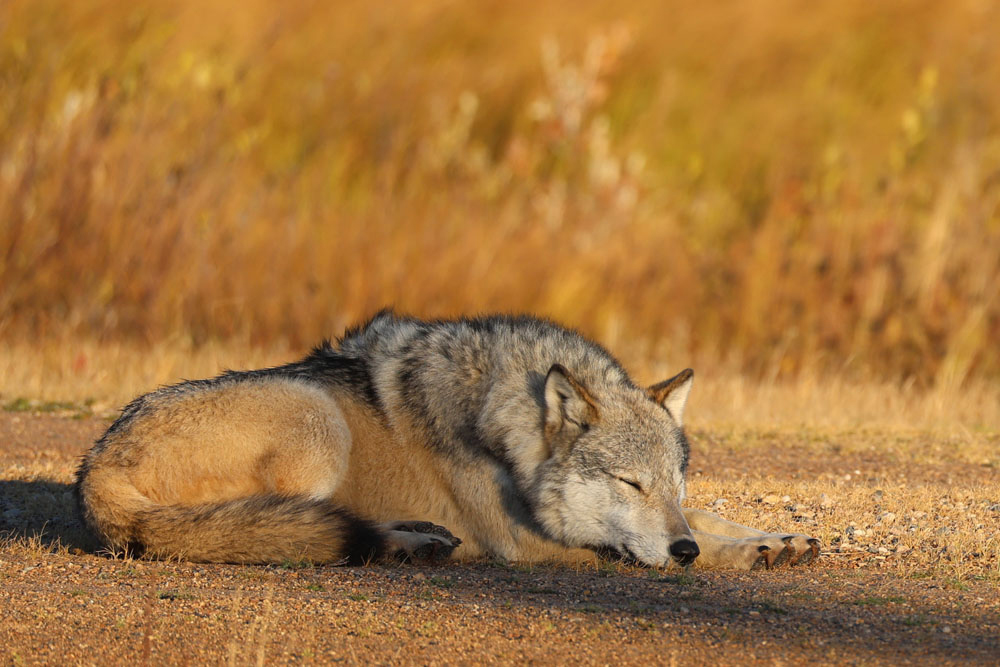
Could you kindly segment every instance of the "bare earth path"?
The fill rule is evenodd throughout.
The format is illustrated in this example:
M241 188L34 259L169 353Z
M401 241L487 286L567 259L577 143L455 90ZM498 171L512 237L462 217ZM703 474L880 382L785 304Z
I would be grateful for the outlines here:
M766 433L746 442L726 433L693 432L691 503L731 512L726 516L815 533L824 539L825 556L809 568L755 573L652 571L612 563L583 570L498 563L432 566L385 565L360 568L202 565L114 559L96 553L76 521L70 485L77 458L107 425L106 420L0 411L0 600L0 659L6 664L235 663L334 662L417 663L520 662L805 664L996 664L1000 659L1000 615L996 555L1000 507L996 466L956 460L928 464L921 456L895 456L892 447L866 445L866 434L842 435L823 443ZM949 445L921 435L920 451Z

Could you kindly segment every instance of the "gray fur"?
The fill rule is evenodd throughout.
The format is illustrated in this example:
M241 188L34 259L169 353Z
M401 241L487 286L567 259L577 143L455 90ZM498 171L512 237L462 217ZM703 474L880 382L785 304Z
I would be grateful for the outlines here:
M522 316L497 316L426 322L383 311L333 344L325 342L300 361L269 369L225 373L213 379L183 382L134 399L82 461L77 486L81 510L89 525L111 546L136 544L150 553L206 560L266 561L293 551L321 561L381 551L392 535L371 522L405 518L458 523L467 546L458 551L518 560L567 559L570 550L612 549L650 565L666 565L672 557L689 563L698 553L681 507L689 448L681 424L692 373L688 371L647 390L639 388L609 352L575 332L543 320ZM324 466L342 446L376 463L358 468L340 462L330 469L330 483L302 482L291 493L264 485L250 498L224 498L190 507L182 499L155 502L146 496L170 496L149 480L149 456L159 445L154 434L170 428L170 409L194 424L183 437L193 438L213 425L204 409L210 398L260 392L262 413L297 424L295 409L269 407L266 387L281 387L280 399L303 394L301 422L332 425L330 433L348 433L347 441L327 441L329 434L267 445L263 466L300 446L316 449ZM364 476L382 470L387 479L399 479L418 458L422 504L411 509L430 516L382 516L394 507L412 508ZM204 448L205 457L239 455L213 442L185 441L178 446ZM202 549L184 532L215 521L204 539L212 549ZM376 488L379 498L350 495L351 488ZM258 546L260 539L286 542L284 549ZM309 477L292 466L272 473ZM242 532L258 535L257 543L238 538ZM143 485L133 481L146 464ZM345 543L364 539L365 550ZM233 429L250 428L234 418ZM462 540L448 538L448 551Z

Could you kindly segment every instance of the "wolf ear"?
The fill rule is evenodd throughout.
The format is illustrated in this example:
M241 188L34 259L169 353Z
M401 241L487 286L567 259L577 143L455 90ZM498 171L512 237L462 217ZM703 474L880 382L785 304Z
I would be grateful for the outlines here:
M650 387L647 391L653 400L668 410L679 426L683 426L683 413L692 387L694 371L690 368L682 371L673 377Z
M595 403L581 384L576 381L565 367L555 363L549 370L545 380L544 391L544 429L545 439L551 449L556 441L570 443L589 428L598 415Z

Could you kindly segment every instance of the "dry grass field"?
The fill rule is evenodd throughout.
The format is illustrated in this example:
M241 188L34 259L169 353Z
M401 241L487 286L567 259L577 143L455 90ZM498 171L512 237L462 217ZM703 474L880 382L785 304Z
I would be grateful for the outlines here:
M994 39L1000 8L983 0L805 3L794 0L756 0L712 6L669 0L592 3L507 1L464 4L435 0L390 9L367 2L193 2L11 0L0 6L0 332L1 340L208 341L308 344L389 304L424 317L487 310L528 310L572 323L618 350L627 342L643 357L720 364L761 378L824 371L856 378L955 386L1000 375L1000 44Z
M995 664L1000 657L1000 139L1000 5L980 0L807 3L796 0L457 3L441 0L393 5L359 2L10 0L0 3L0 658L5 663L554 662L949 664ZM389 304L421 317L495 311L532 311L576 327L612 349L641 382L654 382L688 365L697 369L689 426L693 448L689 502L763 528L809 532L823 539L823 559L809 568L757 573L648 571L613 562L581 571L505 563L351 568L211 566L114 559L96 549L77 521L69 488L77 460L125 401L160 384L285 361Z

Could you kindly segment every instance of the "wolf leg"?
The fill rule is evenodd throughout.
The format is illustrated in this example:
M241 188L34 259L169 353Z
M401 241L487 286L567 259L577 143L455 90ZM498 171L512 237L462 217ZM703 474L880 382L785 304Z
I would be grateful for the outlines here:
M762 566L768 569L785 565L801 565L810 562L819 556L820 540L801 534L769 533L735 523L703 510L684 508L683 512L702 552L697 563L710 567L735 567L739 569L755 569Z
M424 521L395 521L381 524L380 527L386 537L386 552L408 560L427 560L434 561L447 559L462 540L442 526Z

